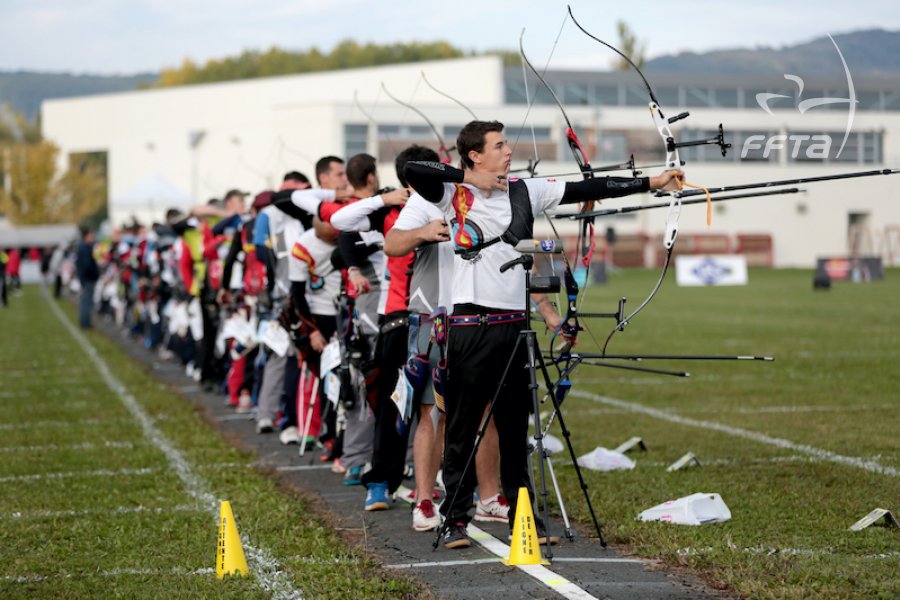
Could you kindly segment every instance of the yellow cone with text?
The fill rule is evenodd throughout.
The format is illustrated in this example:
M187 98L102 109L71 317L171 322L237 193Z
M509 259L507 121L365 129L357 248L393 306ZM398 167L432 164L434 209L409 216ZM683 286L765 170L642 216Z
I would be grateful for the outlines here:
M248 575L249 569L241 543L231 507L230 502L222 501L220 505L218 538L216 560L216 575L218 579L223 579L227 575Z
M514 522L510 547L510 554L508 560L501 561L505 564L510 565L550 564L542 558L533 511L527 488L521 487L519 489Z

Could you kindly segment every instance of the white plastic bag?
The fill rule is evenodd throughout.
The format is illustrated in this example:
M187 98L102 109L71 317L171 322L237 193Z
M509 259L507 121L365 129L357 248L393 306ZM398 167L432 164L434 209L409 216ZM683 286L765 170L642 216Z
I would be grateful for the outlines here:
M635 462L620 452L601 447L597 447L594 451L578 458L577 462L579 466L598 471L627 470L633 469L636 464Z
M658 521L688 525L698 525L723 522L731 520L731 512L718 493L696 493L678 499L665 502L644 511L637 516L638 520L647 521Z

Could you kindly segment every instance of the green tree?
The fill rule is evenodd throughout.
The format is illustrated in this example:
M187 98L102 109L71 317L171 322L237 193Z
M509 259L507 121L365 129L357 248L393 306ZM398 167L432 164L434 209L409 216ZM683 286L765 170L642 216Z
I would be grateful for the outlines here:
M639 41L635 34L624 20L617 21L617 31L619 38L618 48L636 64L639 68L643 69L646 61L646 44ZM627 61L620 57L615 62L614 66L615 70L627 70L631 68Z
M209 60L201 66L186 58L179 68L162 69L157 86L162 87L233 80L311 72L443 59L463 57L465 53L446 42L417 43L399 43L387 45L367 44L363 45L351 40L341 41L330 53L322 53L316 47L304 52L292 52L273 47L263 52L252 50L245 51L238 56Z
M57 175L57 160L60 150L50 142L41 141L36 143L8 143L0 146L0 154L4 167L4 185L0 193L0 211L15 224L73 223L80 224L103 208L105 203L106 183L103 167L91 159L73 160L67 171Z

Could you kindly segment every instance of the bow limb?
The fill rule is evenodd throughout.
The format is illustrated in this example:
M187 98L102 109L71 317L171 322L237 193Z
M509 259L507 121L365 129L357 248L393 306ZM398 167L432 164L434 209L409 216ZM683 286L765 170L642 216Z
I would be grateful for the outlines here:
M377 141L378 124L374 117L364 108L358 98L358 91L354 89L353 99L354 103L357 108L375 128L376 134L376 139ZM395 147L392 139L389 136L387 139L388 145L393 155L396 156L398 153Z
M594 178L594 173L580 140L575 132L570 119L562 103L554 90L529 60L524 50L524 37L525 31L523 28L519 41L520 53L524 62L548 91L561 112L567 125L566 134L567 142L584 180ZM579 233L579 246L585 268L589 268L595 247L593 219L585 219ZM593 208L593 200L581 204L581 210L587 212Z
M470 115L473 120L478 120L478 118L472 110L461 101L445 92L440 90L430 83L427 78L424 71L421 71L421 77L423 81L431 90L455 103L466 111Z
M439 148L438 152L442 162L446 164L452 163L452 159L450 155L450 150L446 145L440 132L429 118L420 110L411 104L402 101L390 93L382 81L381 86L386 95L398 104L414 112L422 118L432 131L439 143Z

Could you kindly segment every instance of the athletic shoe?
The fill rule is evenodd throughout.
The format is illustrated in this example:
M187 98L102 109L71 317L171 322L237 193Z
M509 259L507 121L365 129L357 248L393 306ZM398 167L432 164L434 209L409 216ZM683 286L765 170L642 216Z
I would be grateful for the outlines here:
M236 410L237 414L246 414L251 412L254 407L251 400L249 394L241 394Z
M411 504L415 504L416 498L416 490L408 488L402 485L400 485L394 493L392 498Z
M338 474L342 474L346 473L346 468L343 463L340 457L338 457L333 460L331 467L331 472Z
M406 479L410 479L414 478L414 472L415 474L414 465L409 464L404 465L403 478Z
M367 495L364 506L364 510L369 511L376 511L387 510L390 508L388 494L388 487L387 482L369 483Z
M504 496L499 495L486 504L481 501L477 501L477 505L474 517L475 521L490 522L501 522L508 523L509 504Z
M284 445L295 444L299 443L299 434L298 430L296 426L289 426L282 431L279 436L280 442Z
M413 528L417 531L423 532L433 530L439 526L441 522L441 517L437 513L431 500L425 499L416 505L413 511Z
M343 484L349 486L357 485L361 485L362 483L361 479L363 470L362 466L355 466L347 469L344 477Z
M442 491L446 492L446 488L443 481L443 477L442 470L438 470L435 481L435 486Z
M442 541L445 548L451 549L462 548L471 546L471 540L467 534L466 529L466 524L461 522L456 522L449 526L442 537Z
M272 433L274 425L272 420L267 418L262 418L258 420L256 427L257 434Z
M333 454L334 450L335 443L335 439L331 439L327 440L323 443L323 451L319 459L322 462L328 462L336 459Z

